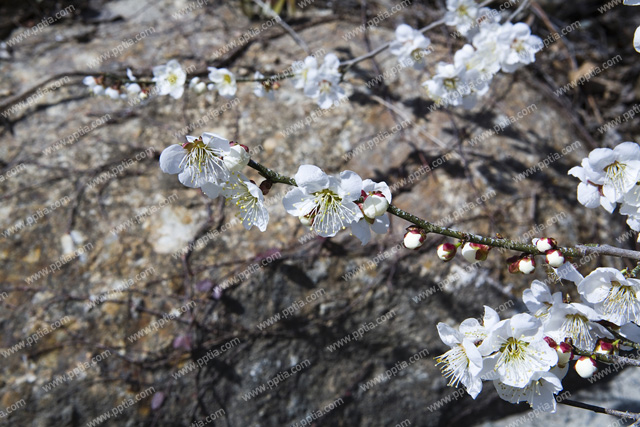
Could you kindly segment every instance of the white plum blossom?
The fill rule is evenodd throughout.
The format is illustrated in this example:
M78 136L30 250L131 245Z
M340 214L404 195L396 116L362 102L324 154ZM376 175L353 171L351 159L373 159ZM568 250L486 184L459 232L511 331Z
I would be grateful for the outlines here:
M502 399L512 403L528 402L533 409L537 411L554 413L556 410L556 401L554 395L563 389L560 378L551 371L538 371L533 373L529 382L525 387L515 387L502 383L499 381L494 381L494 385L499 395Z
M478 4L473 0L447 0L447 11L444 17L446 25L453 26L465 37L471 29L477 26L477 18L479 10Z
M167 64L154 67L152 71L154 75L153 80L156 84L157 88L157 93L162 96L169 95L175 99L177 99L181 97L184 91L184 86L186 79L186 73L177 60L170 60Z
M482 389L482 381L479 375L483 367L483 358L473 341L467 337L461 332L443 323L439 323L437 327L440 338L447 346L452 348L437 358L436 358L444 376L449 379L449 386L456 386L460 383L464 385L470 395L475 399Z
M613 212L618 202L623 202L625 194L635 188L640 176L640 146L633 142L624 142L613 149L607 148L597 148L592 151L587 158L583 159L581 166L577 166L569 170L569 174L578 177L582 182L578 187L578 201L588 207L596 207L597 200L608 212Z
M83 80L83 84L89 87L89 88L94 95L103 95L105 90L104 86L102 85L97 83L96 79L92 76L86 76Z
M105 88L104 95L107 96L112 99L120 99L120 95L121 95L119 91L111 87Z
M223 157L230 152L229 141L215 134L209 133L203 133L201 137L187 136L187 144L175 144L168 147L163 151L160 157L160 166L163 172L171 174L177 174L180 181L183 185L194 188L198 188L207 183L219 184L229 179L229 171L225 165Z
M476 104L478 95L484 94L488 89L487 84L487 80L483 78L478 70L474 69L467 69L465 65L461 64L456 65L440 62L436 68L436 74L430 79L422 83L426 89L428 96L438 104L457 106L461 105L465 108L470 109Z
M339 105L342 100L347 96L344 91L339 85L341 75L339 71L340 62L335 54L327 54L321 67L317 69L309 69L307 75L307 81L304 90L305 95L315 100L321 109L327 109Z
M395 33L396 39L390 43L389 48L391 54L398 56L398 59L401 64L412 65L417 68L419 68L424 65L423 57L431 51L428 50L430 43L430 39L426 37L419 31L406 24L402 24L396 28Z
M594 309L603 319L615 324L621 326L630 322L640 322L640 280L625 277L621 272L613 268L601 267L593 271L578 284L578 291L585 300L593 305Z
M213 88L217 90L220 95L226 98L232 98L236 94L237 90L237 85L235 77L228 69L224 68L219 69L214 67L208 67L209 73L208 77L211 82L213 82Z
M544 327L545 335L550 337L559 343L565 341L566 338L571 338L573 345L580 349L587 351L593 351L599 337L613 337L604 327L594 322L602 320L602 317L593 309L585 304L577 303L565 303L561 302L553 305L549 316L544 323Z
M477 67L483 75L493 75L499 72L501 68L501 61L503 57L505 47L498 40L498 35L501 31L501 25L496 23L489 23L481 26L479 32L472 38L472 43L476 50L476 54L483 62Z
M489 87L488 85L491 80L493 75L499 71L499 65L492 61L489 61L485 55L478 51L471 44L466 44L454 54L454 63L455 67L464 67L467 71L474 70L479 72L482 80L484 80L486 84L482 85L480 80L478 87L474 88L482 95L488 91Z
M541 50L543 45L542 40L538 37L531 34L530 27L526 24L521 22L514 24L507 22L502 25L498 34L496 35L498 44L502 46L502 52L501 69L506 72L510 73L515 71L524 65L535 62L535 53Z
M601 192L602 186L595 184L588 179L587 171L590 167L587 159L585 158L582 162L581 166L575 166L568 171L568 174L577 177L581 181L578 185L577 190L577 199L582 205L588 208L593 209L601 206L611 213L615 208L616 204L608 200Z
M552 295L547 285L539 280L534 280L531 285L530 289L526 289L523 293L522 299L530 313L545 323L549 316L551 308L556 304L562 304L562 295L559 291Z
M284 206L288 213L297 217L306 217L311 224L311 228L323 237L333 237L341 230L355 221L360 210L355 201L360 198L362 189L362 179L353 171L342 171L339 176L329 176L316 166L310 165L301 165L294 176L297 186L288 192L283 199Z
M254 86L253 92L257 97L261 98L265 97L270 100L275 100L275 94L273 88L273 82L266 80L268 81L257 81ZM264 75L257 70L254 75L254 79L263 79Z
M361 193L365 198L363 203L358 205L360 209L357 215L358 220L351 223L351 230L353 235L360 239L363 245L367 244L371 238L371 230L378 234L385 234L388 230L390 222L386 211L391 201L392 197L389 187L385 182L377 183L369 179L363 180L363 187Z
M237 214L242 221L244 227L249 231L254 224L262 233L266 230L269 219L269 214L264 204L264 197L260 188L245 176L241 174L233 174L222 190L222 194L229 203L234 203L241 211Z
M522 313L500 322L492 328L487 337L479 347L480 352L484 355L488 355L484 360L483 378L498 380L505 385L516 387L525 387L530 381L534 373L538 371L547 371L553 366L557 364L558 358L556 351L550 347L543 338L543 327L540 320L526 313Z
M463 321L458 329L478 347L487 337L491 329L500 322L499 314L493 309L487 306L484 306L484 315L482 325L476 318L470 318Z
M292 79L293 86L297 89L304 89L309 81L309 74L316 75L318 68L318 66L316 58L312 56L307 56L304 61L297 61L293 63L292 67L294 76Z
M130 68L127 68L127 76L131 82L124 85L126 91L128 95L132 96L137 94L141 92L141 88L138 83L134 83L137 79L136 78L133 74Z

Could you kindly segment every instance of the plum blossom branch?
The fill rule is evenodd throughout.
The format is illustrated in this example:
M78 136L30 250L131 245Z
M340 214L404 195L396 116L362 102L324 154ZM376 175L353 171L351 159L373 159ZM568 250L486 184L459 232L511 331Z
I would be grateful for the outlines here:
M601 407L585 403L575 401L567 399L557 402L565 405L588 410L598 413L606 414L623 418L636 420L640 420L640 413L633 413L626 411L622 411L611 409Z
M532 255L545 255L535 245L516 242L508 239L486 237L468 233L436 225L403 210L391 204L390 204L387 210L391 214L403 219L421 228L427 232L438 234L462 240L462 241L486 245L492 247L508 249ZM608 255L618 257L622 257L640 260L640 252L615 247L608 245L577 245L574 247L565 247L557 248L565 255L575 257L583 257L591 254ZM297 185L294 179L286 176L274 171L255 161L251 160L248 165L259 172L262 176L268 179L273 183L281 183L293 186Z

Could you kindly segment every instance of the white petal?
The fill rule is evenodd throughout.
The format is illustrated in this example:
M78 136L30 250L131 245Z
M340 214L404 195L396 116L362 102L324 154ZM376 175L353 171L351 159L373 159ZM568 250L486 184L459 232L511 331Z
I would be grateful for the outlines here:
M361 197L362 185L362 180L360 176L354 172L348 170L340 173L340 178L338 190L338 194L342 199L352 201L359 199Z
M367 244L371 238L371 230L368 222L364 219L359 220L359 221L351 223L351 231L354 236L361 240L362 244L363 245Z
M380 234L386 234L388 231L390 225L390 221L388 216L389 215L385 214L383 215L375 218L374 222L375 223L371 224L371 228L375 233Z
M215 183L212 183L208 182L201 185L203 186L200 187L204 193L211 199L215 199L219 196L222 191L223 187Z
M183 169L179 166L185 155L185 150L180 144L175 144L168 147L161 153L159 162L162 171L169 174L177 174Z
M313 197L307 194L301 188L293 188L283 197L283 205L288 213L297 217L308 214L315 206L313 202Z
M297 185L308 194L312 194L328 187L329 183L329 178L319 167L312 165L301 165L294 177Z
M437 329L441 340L449 347L453 347L461 343L464 339L464 335L450 326L441 322L437 324Z

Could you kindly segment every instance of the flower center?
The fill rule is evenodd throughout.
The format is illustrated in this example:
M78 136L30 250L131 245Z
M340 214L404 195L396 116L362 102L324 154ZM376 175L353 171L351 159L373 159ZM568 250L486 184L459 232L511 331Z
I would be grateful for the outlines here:
M455 90L457 85L457 80L459 80L455 77L450 77L452 78L445 78L443 81L443 83L446 89L452 91L450 90Z
M319 83L320 87L320 92L323 93L330 93L331 91L331 82L330 82L326 80L323 80Z
M231 76L227 74L225 74L223 78L224 82L227 84L232 84Z
M422 49L418 48L416 49L415 49L411 52L411 56L414 60L418 62L422 60L423 56Z
M178 79L178 77L176 74L172 73L168 76L167 80L169 83L173 85L177 83Z
M632 321L637 320L640 315L640 302L633 287L621 284L614 280L608 294L604 301L604 310L607 315L614 315L622 319L619 321Z
M184 164L184 169L191 169L192 175L192 182L198 177L203 174L206 181L216 177L216 169L220 170L222 167L222 158L217 155L212 148L207 145L200 139L183 145L183 147L187 152L187 153L180 163L180 167Z
M352 222L355 213L342 204L342 198L329 189L324 189L314 194L316 207L312 211L314 218L313 227L322 232L330 234L346 228L346 224Z
M514 361L519 361L523 359L524 351L523 351L526 347L528 343L521 342L514 337L510 337L502 346L500 350L504 363L511 363Z
M624 180L626 165L617 161L605 167L604 171L608 179L617 191L624 192Z
M590 334L590 330L588 326L589 321L587 317L581 314L576 313L566 315L562 327L562 331L573 339L574 344L579 348L586 350L592 350L593 348L594 341Z

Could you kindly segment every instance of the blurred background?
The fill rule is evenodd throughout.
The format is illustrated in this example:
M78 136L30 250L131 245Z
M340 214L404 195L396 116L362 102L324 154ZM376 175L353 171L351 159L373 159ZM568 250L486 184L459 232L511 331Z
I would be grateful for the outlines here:
M576 201L577 180L566 173L593 149L639 139L635 120L604 126L634 108L639 100L638 55L632 44L640 10L615 2L602 14L603 2L532 1L516 17L544 39L577 22L575 29L536 54L536 62L512 74L498 73L489 92L472 110L434 107L421 86L440 60L450 62L464 41L451 37L452 28L440 26L426 33L434 47L425 70L404 69L369 87L365 83L397 65L397 58L386 52L354 66L343 78L349 101L319 114L317 105L285 80L272 101L254 96L252 83L241 83L234 102L212 92L199 96L187 90L182 98L153 97L138 103L93 96L81 82L86 75L126 76L127 67L141 80L151 80L153 67L175 59L194 76L206 78L208 66L228 68L239 77L281 72L308 54L291 35L250 1L122 1L0 1L0 278L1 328L0 425L25 426L182 426L199 425L234 426L408 426L609 425L615 418L559 405L556 415L532 413L526 403L514 405L501 400L489 382L476 400L447 385L433 359L448 349L438 338L436 323L458 324L467 317L481 317L484 305L497 309L503 319L526 309L520 298L533 279L547 280L552 290L573 293L572 287L553 280L542 264L532 276L509 275L504 260L515 253L491 251L488 261L473 267L460 256L445 265L435 255L435 246L447 240L434 234L418 252L398 247L408 223L393 217L389 233L364 246L346 230L331 240L313 236L281 207L284 185L275 185L267 196L271 220L267 231L246 230L235 219L235 208L184 186L158 168L161 150L207 130L252 147L256 161L292 177L300 164L314 164L333 174L346 169L393 187L393 204L429 221L470 232L527 241L532 237L553 236L563 245L595 242L636 249L623 216L584 208ZM444 1L312 1L301 8L288 1L271 3L310 51L335 52L341 60L353 59L391 40L399 23L421 28L445 15ZM638 374L630 369L592 384L571 371L562 383L570 398L621 410L640 411ZM577 261L583 274L598 266L626 267L622 260L604 257ZM584 76L619 54L615 65L558 95L559 88ZM356 28L394 7L394 13L362 32ZM516 115L519 119L495 134L488 132ZM550 157L549 166L536 167Z

